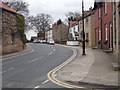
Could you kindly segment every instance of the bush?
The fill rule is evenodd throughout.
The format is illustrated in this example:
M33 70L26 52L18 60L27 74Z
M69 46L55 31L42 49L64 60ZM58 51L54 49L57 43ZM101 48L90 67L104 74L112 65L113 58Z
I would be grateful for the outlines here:
M17 25L17 29L19 32L21 38L21 42L22 40L23 44L26 44L27 41L26 36L24 33L25 27L25 20L23 16L19 14L16 14Z

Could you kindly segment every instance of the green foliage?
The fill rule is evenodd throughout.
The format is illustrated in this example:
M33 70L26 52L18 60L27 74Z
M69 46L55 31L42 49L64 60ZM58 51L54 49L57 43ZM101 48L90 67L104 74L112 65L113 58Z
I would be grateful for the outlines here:
M17 30L18 30L20 34L21 40L24 44L27 42L26 37L25 33L24 35L25 25L25 20L23 16L18 14L16 14L17 24Z

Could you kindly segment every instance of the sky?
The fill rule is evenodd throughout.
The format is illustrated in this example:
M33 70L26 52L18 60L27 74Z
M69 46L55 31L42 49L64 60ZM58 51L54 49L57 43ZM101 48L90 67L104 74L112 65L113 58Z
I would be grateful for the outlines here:
M75 11L83 13L82 12L82 0L23 0L27 2L28 2L29 5L30 15L34 15L34 16L40 13L44 13L49 14L52 16L53 20L52 19L53 23L57 21L58 19L62 19L60 20L64 21L66 17L65 14L66 14L71 11L71 12L75 12ZM84 10L89 10L89 8L94 6L94 0L84 0ZM31 36L36 36L36 33L32 31L27 31L26 34L28 39L30 39Z

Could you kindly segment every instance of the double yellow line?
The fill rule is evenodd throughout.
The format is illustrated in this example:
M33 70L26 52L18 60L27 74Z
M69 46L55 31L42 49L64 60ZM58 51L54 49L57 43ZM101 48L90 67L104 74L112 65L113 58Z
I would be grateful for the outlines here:
M75 49L71 49L73 50L73 55L66 61L62 64L57 67L49 72L47 75L49 80L50 80L54 83L60 86L68 88L79 88L83 89L84 87L77 86L66 83L61 81L56 78L56 75L57 71L58 71L67 64L71 62L76 56L77 55L77 51Z

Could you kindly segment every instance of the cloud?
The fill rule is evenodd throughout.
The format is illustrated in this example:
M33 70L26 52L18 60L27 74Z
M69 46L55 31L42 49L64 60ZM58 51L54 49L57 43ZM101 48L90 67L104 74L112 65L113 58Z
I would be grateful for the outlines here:
M75 1L71 0L24 0L29 3L30 7L29 5L30 14L35 15L37 15L39 13L47 13L51 15L54 19L55 21L58 17L59 20L59 18L63 19L65 18L65 14L70 11L75 12L75 11L80 12L81 12L82 8L81 3L82 0L73 0ZM84 0L85 2L85 9L87 9L91 6L93 6L93 0L92 1L90 0L88 3L88 0Z

